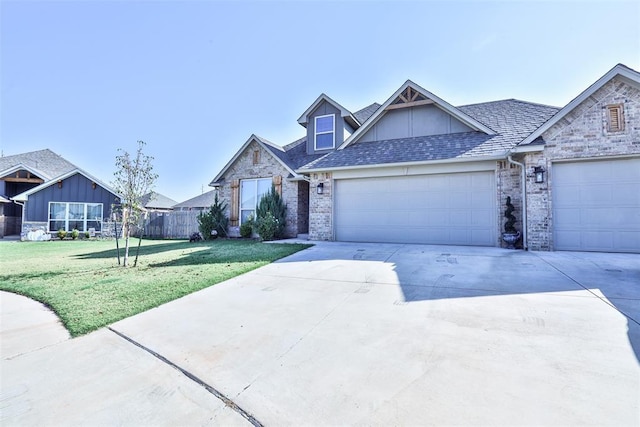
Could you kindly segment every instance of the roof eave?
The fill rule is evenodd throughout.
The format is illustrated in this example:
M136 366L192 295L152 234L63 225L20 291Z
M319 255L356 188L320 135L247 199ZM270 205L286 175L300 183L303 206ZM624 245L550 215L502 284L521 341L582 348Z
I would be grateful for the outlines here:
M304 174L323 172L330 172L350 170L355 170L381 168L418 166L453 163L465 163L483 161L503 160L506 158L506 154L496 154L498 155L457 158L406 162L384 163L366 165L344 166L306 169L298 169L296 172Z
M617 64L600 78L572 100L546 122L533 132L519 144L521 146L530 144L557 123L570 112L603 86L617 76L621 76L625 81L635 85L640 85L640 73L622 64Z

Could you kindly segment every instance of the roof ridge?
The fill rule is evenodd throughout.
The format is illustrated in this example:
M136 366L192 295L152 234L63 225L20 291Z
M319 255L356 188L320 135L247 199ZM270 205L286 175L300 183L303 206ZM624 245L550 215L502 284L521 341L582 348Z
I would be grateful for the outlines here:
M462 105L457 106L456 108L462 108L483 105L501 103L510 101L525 104L534 105L551 108L559 109L562 107L552 106L552 105L533 102L518 99L514 98L509 98L507 99L495 100Z

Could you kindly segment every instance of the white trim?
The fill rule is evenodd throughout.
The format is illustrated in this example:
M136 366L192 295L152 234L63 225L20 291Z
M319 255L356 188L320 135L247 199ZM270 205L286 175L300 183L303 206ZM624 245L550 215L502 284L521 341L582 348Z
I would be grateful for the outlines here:
M99 202L77 202L55 201L48 201L47 222L47 229L49 233L54 233L59 230L50 230L51 223L58 221L64 222L64 228L67 232L71 232L73 230L69 230L69 211L68 206L71 204L76 204L83 205L83 229L77 231L84 232L89 231L87 225L88 220L100 223L100 231L102 231L102 223L104 219L104 204ZM67 205L65 212L65 219L63 220L51 219L51 204L63 204ZM100 205L101 214L100 219L95 219L95 220L87 218L87 211L88 205Z
M386 108L402 93L409 87L411 87L422 95L434 102L435 106L445 111L459 120L466 125L477 131L481 131L489 135L495 135L496 132L442 99L411 81L407 80L395 93L384 102L368 120L338 147L339 150L343 149L357 140L367 132L376 122L382 118L386 112Z
M620 76L627 79L632 83L640 84L640 73L627 67L622 64L618 64L603 76L581 93L553 116L546 122L532 133L518 145L523 146L529 144L548 130L579 105L616 76Z
M27 166L22 163L18 164L13 166L0 172L0 177L3 177L14 172L21 170L25 170L37 176L45 181L45 182L52 178L47 174L35 168Z
M629 154L627 155L600 156L593 157L577 158L568 158L548 159L550 160L552 167L554 163L563 163L586 162L600 161L615 160L619 160L640 158L640 155L636 154Z
M459 163L445 163L426 165L398 166L383 168L353 170L353 169L332 172L332 177L336 179L350 179L365 178L424 175L477 172L484 171L495 171L497 168L497 160L489 160L487 161L482 161Z
M308 121L308 117L318 106L322 101L324 101L330 104L337 109L340 110L341 117L348 118L352 120L356 126L359 126L360 124L355 118L351 112L341 105L326 95L327 94L322 93L305 111L298 119L298 123L307 128Z
M322 172L330 172L346 170L356 170L380 168L405 167L420 165L430 165L454 163L461 163L476 162L505 160L507 155L508 154L499 154L501 155L479 157L459 158L451 158L438 160L434 160L410 162L403 162L383 164L362 165L333 167L329 168L313 169L298 170L298 173L302 173L306 174Z
M255 213L260 200L258 193L258 181L269 181L270 186L269 187L270 189L273 182L273 178L265 178L252 178L240 179L239 188L238 207L239 219L239 226L243 225L242 224L242 211L253 211L255 218ZM243 209L242 207L243 193L243 183L252 181L256 183L255 186L255 205L252 210L247 208Z
M314 151L318 151L331 150L335 148L336 127L336 123L335 114L331 113L333 114L329 114L317 116L314 117ZM332 131L318 132L317 127L318 119L326 118L331 116L332 120ZM332 143L331 147L322 148L318 148L317 143L317 135L325 135L330 133L332 134Z

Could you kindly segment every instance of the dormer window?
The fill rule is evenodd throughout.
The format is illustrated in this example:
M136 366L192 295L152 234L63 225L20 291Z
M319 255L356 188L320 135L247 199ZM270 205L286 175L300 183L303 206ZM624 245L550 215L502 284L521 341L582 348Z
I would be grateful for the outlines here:
M333 114L320 116L315 117L315 150L333 149L335 146L335 115Z

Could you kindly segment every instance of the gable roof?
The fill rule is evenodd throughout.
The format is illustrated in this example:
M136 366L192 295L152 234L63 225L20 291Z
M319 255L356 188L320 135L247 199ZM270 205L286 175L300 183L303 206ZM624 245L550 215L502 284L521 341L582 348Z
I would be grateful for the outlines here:
M75 169L78 168L76 166L52 151L48 149L41 150L13 155L0 157L0 176L4 176L22 169L26 170L38 176L46 181Z
M209 186L218 186L225 173L235 162L251 143L255 141L259 145L274 156L277 161L294 176L298 175L283 159L285 152L283 148L269 141L254 134L252 134L226 165L222 169L211 182Z
M146 194L141 197L141 204L144 208L149 209L171 209L177 202L174 200L157 192L153 191Z
M575 108L601 88L616 76L620 76L624 81L632 85L640 86L640 73L622 64L618 64L571 101L549 120L547 121L525 138L520 144L522 146L532 144L545 132L561 120Z
M216 190L214 189L180 203L175 204L173 207L174 209L187 208L208 208L213 205L215 197Z
M378 108L374 112L361 127L354 131L354 133L342 143L338 150L341 150L355 142L371 128L378 120L382 118L389 107L409 88L417 92L420 96L425 98L441 109L445 111L471 128L489 135L494 135L495 131L433 94L410 80L408 80Z
M29 196L42 190L58 182L58 181L66 179L74 175L79 174L101 186L103 188L120 198L122 196L109 186L86 172L78 168L74 169L52 179L15 196L10 198L11 200L18 201L27 201Z
M315 110L322 101L326 102L330 104L340 111L341 116L352 126L355 128L359 127L361 123L351 112L341 105L326 95L327 94L322 93L306 111L302 114L298 120L298 123L305 127L307 126L308 122L308 118L309 114Z
M463 106L456 108L481 124L496 130L492 135L477 131L440 135L435 135L366 142L356 142L342 149L327 154L315 161L300 168L297 172L308 173L312 171L367 167L375 167L384 165L454 161L464 161L503 158L506 152L518 144L524 138L555 114L559 108L512 99L505 100Z

